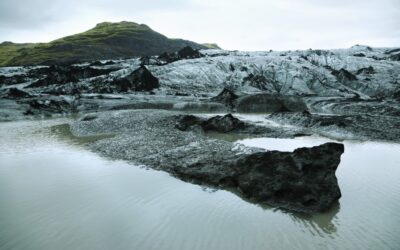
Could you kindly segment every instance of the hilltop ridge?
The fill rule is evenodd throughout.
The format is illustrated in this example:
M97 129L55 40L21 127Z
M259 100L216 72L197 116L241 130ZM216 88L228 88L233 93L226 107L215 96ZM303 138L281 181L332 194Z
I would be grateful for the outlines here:
M117 59L141 56L147 56L177 51L187 46L197 49L205 49L211 46L215 48L216 44L210 44L202 45L191 41L180 39L171 39L151 29L148 25L124 21L119 23L105 22L99 23L93 28L84 32L54 40L48 43L28 43L18 44L7 41L0 44L0 66L16 66L35 65L66 64L76 62L106 59Z

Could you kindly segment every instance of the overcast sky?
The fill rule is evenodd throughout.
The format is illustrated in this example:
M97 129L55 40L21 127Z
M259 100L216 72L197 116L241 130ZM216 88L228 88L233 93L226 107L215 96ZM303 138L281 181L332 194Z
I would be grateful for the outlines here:
M0 0L0 41L29 42L46 42L92 28L97 23L105 21L132 21L149 25L152 29L172 38L182 38L199 42L215 42L225 49L252 50L273 50L323 48L345 48L357 44L366 44L372 46L400 46L400 0L236 0L78 0Z

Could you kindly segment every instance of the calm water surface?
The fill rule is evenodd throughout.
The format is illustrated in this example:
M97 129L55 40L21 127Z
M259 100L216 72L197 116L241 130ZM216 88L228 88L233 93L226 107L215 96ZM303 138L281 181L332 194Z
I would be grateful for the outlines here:
M209 250L242 249L400 249L400 145L374 142L364 143L346 142L346 151L342 158L337 174L342 193L340 204L329 212L309 217L300 216L248 203L227 191L214 191L180 181L163 172L148 170L124 162L105 159L85 149L83 142L97 139L73 140L61 125L55 132L50 126L66 123L66 119L0 123L0 249L172 249L205 249ZM237 142L251 146L290 151L298 147L319 145L329 140L316 137L304 137L293 140L260 138L241 140Z

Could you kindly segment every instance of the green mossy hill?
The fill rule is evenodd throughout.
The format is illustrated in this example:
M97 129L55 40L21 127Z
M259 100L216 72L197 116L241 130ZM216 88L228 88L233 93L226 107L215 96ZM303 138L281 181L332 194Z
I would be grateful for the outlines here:
M10 66L59 64L106 59L117 59L160 54L164 52L172 52L177 51L186 46L190 46L196 49L204 49L208 47L190 41L179 39L171 39L159 33L154 31L146 25L132 22L123 22L115 23L106 22L95 25L97 26L85 32L55 40L49 43L31 44L18 44L7 42L0 44L0 66Z
M4 42L0 44L0 66L9 65L11 60L14 59L12 58L20 52L18 51L22 51L26 48L30 48L36 45L34 44L18 44L10 42Z
M202 45L208 48L209 49L222 49L215 43L203 43Z

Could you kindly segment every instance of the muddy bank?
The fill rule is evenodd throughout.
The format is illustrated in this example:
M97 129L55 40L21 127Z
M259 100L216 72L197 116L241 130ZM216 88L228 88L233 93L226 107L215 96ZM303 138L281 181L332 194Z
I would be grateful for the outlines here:
M266 204L295 211L309 213L328 210L340 197L340 191L335 174L341 155L344 151L343 144L330 143L315 147L298 149L292 153L275 151L267 152L261 149L245 147L229 142L210 138L205 135L205 131L211 131L245 133L252 133L256 131L258 135L272 137L294 137L293 133L278 128L274 129L261 127L241 121L230 115L214 117L208 119L194 116L190 116L177 112L154 110L137 110L135 111L126 111L108 112L91 115L71 124L71 130L74 135L79 136L106 134L114 134L114 137L98 141L90 145L91 149L108 157L127 160L132 162L168 172L182 180L212 187L229 190L250 201L261 204Z
M101 94L96 93L71 96L65 95L52 95L14 88L9 88L1 91L0 106L0 121L8 121L41 117L61 116L114 110L147 109L175 110L190 113L196 112L201 113L263 113L268 120L286 128L285 135L306 134L317 134L335 139L343 140L348 139L367 140L400 141L400 103L394 100L359 99L311 97L279 96L267 94L246 94L224 90L217 96L210 98L200 98L193 96L180 96L158 95L150 93Z

